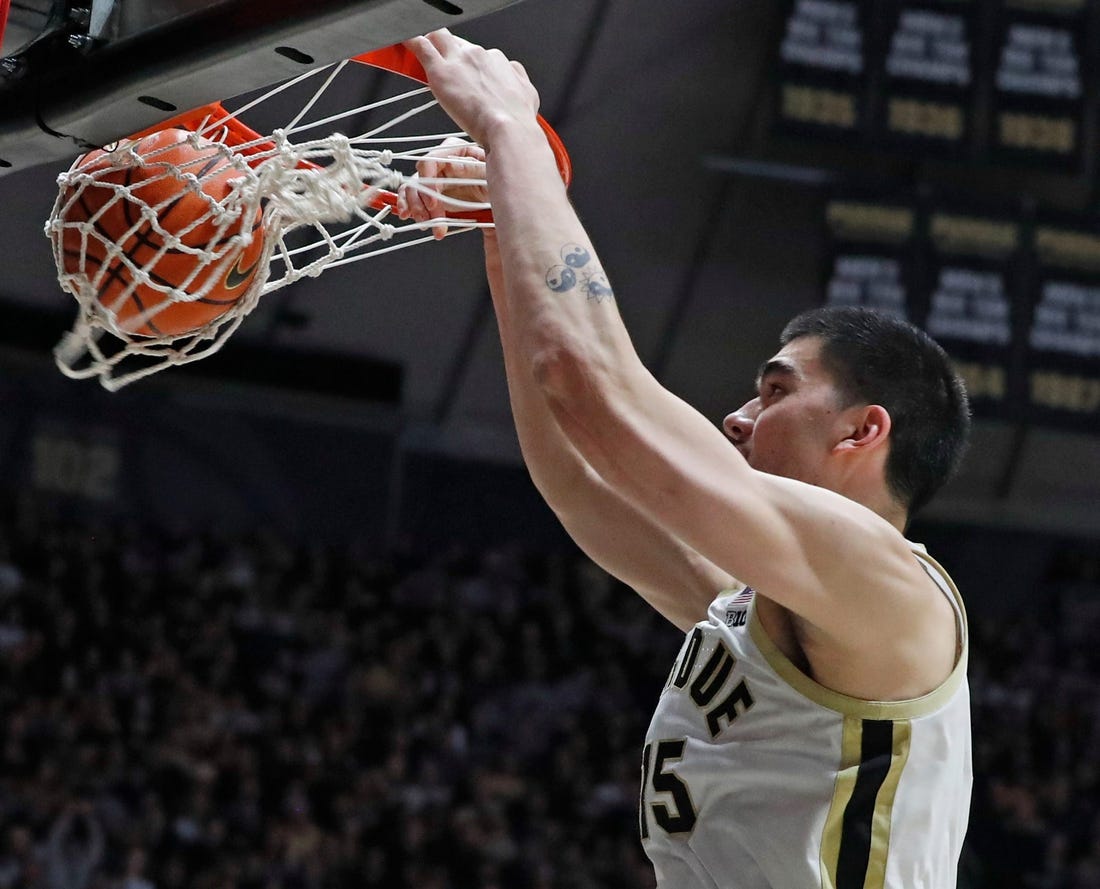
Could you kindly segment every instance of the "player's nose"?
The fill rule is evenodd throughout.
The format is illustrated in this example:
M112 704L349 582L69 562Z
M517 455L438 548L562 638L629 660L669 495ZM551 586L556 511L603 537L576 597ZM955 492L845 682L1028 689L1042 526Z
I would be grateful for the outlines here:
M727 435L742 452L746 453L751 440L756 418L759 411L758 399L753 399L734 412L725 417L722 424L723 429Z

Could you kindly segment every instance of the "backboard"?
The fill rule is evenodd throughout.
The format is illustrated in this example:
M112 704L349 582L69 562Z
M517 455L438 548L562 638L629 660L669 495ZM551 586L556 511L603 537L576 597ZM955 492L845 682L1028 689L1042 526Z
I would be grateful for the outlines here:
M91 38L106 42L135 36L221 4L225 0L85 0L75 6L74 21L85 19L87 33ZM1 55L12 56L44 32L52 19L58 24L67 13L66 4L50 0L17 0L10 9Z
M344 59L438 28L454 26L513 4L515 0L260 0L16 0L8 13L0 64L0 174L73 155L155 125L161 120L205 103L283 80L310 68Z

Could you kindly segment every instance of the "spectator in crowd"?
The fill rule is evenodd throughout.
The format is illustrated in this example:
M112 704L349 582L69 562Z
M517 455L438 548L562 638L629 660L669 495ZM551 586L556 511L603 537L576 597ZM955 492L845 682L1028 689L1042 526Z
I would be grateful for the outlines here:
M98 818L91 805L85 799L68 803L53 823L47 839L45 853L45 872L48 889L87 889L103 860L105 843L104 832Z

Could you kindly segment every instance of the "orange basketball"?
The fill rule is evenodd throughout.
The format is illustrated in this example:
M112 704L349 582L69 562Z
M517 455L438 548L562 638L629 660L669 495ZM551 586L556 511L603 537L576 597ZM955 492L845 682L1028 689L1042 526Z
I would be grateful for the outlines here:
M65 226L61 242L64 272L98 281L98 301L113 312L121 329L142 336L175 336L193 332L227 312L244 295L256 274L264 246L259 210L252 219L239 218L223 229L211 213L211 201L222 201L231 191L230 181L241 176L212 142L200 138L198 149L189 142L190 132L170 128L140 139L135 148L145 161L139 166L112 169L113 160L102 150L91 151L78 162L78 170L96 177L75 194L72 188L63 196L66 223L92 222L83 251L81 231L72 225ZM133 271L122 256L109 254L108 242L116 243L134 266L147 269L151 284L138 282L121 304L117 302L136 280ZM227 243L248 224L254 236L248 246L237 246L224 253ZM192 295L211 285L202 297L193 301L175 301L163 288L179 288ZM220 257L203 269L201 258L185 248L208 249ZM143 206L156 209L156 224L142 215ZM171 303L144 320L141 314L167 301ZM195 174L197 187L171 169L173 165L183 174ZM177 237L181 246L165 248L166 237ZM129 186L129 195L118 196L115 186Z

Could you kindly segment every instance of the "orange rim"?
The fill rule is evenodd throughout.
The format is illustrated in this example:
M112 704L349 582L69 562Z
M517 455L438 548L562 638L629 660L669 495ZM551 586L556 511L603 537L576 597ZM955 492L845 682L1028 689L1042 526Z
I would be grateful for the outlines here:
M227 130L225 143L246 157L268 152L274 148L274 143L228 113L220 100L180 114L134 135L130 138L136 140L163 129L176 128L197 131L212 120L218 121L219 127ZM398 44L355 56L351 61L399 74L426 85L426 75L418 60L403 46ZM554 155L559 174L567 187L572 183L572 164L564 143L547 121L540 114L537 118ZM370 203L376 209L392 208L397 203L397 194L381 189ZM492 222L491 210L455 213L455 217L480 222ZM301 166L317 166L304 161Z
M412 53L401 44L391 46L358 55L352 61L393 72L427 85L427 78L422 66ZM537 119L554 154L559 174L567 187L572 183L572 167L571 160L562 140L551 126L542 116L538 114Z

